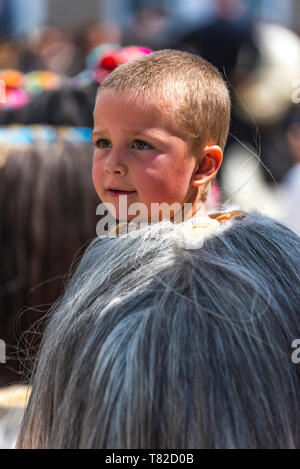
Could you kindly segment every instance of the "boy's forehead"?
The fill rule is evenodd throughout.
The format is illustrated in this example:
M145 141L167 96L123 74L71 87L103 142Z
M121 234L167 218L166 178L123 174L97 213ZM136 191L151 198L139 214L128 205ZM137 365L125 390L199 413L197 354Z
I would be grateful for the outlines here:
M106 89L98 93L94 113L95 125L104 123L108 120L120 121L124 125L137 124L135 125L154 127L165 127L167 130L178 133L175 106L171 99L169 102L161 103L156 99L146 94L139 94L127 92L117 93L112 89Z
M111 89L107 89L98 94L95 107L94 114L96 115L98 111L103 112L109 113L110 110L114 110L115 107L118 107L119 111L125 110L129 111L134 109L135 113L143 114L151 116L160 114L158 105L153 98L128 92L118 93Z

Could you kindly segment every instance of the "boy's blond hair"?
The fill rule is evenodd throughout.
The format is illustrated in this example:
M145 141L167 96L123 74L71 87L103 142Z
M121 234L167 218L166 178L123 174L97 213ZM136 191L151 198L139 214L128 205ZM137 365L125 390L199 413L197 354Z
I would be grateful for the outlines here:
M112 89L117 93L129 93L138 96L149 96L157 106L164 106L173 122L184 134L188 141L191 155L197 153L207 144L215 144L224 149L227 139L230 121L230 99L227 87L219 71L212 65L200 56L176 50L160 50L120 66L116 69L104 80L99 89L98 93L106 89Z

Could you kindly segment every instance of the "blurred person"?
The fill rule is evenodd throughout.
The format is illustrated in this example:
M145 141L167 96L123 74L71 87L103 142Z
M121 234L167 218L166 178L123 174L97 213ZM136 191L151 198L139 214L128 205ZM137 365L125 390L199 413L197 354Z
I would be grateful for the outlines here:
M253 69L258 57L258 50L255 38L254 24L245 7L240 0L216 0L215 5L215 16L207 20L207 23L202 25L182 38L176 46L180 48L200 55L217 67L224 77L232 83L236 84L246 76L249 70Z
M51 71L55 73L70 76L74 75L82 70L84 66L84 61L77 46L74 41L71 32L62 30L53 26L48 26L40 29L31 37L30 44L30 49L32 53L36 57L35 68L43 69Z
M7 0L0 0L0 40L3 38L7 39L11 34L13 29L12 18L11 1Z
M121 44L121 29L119 25L115 23L102 23L94 19L89 20L84 22L84 23L74 27L74 38L76 43L81 51L83 56L85 57L93 50L99 46L106 44Z
M178 19L180 19L180 36L183 37L184 28L187 27L190 31L192 25L200 26L198 24L204 23L214 15L215 8L214 1L208 0L187 0L183 3L178 1L176 3L176 14Z
M143 7L134 12L129 19L123 30L122 42L125 46L134 44L140 46L145 46L155 50L166 48L170 42L170 29L172 26L172 14L163 6L154 5L150 7Z
M237 100L235 88L239 87L247 78L250 72L254 69L259 60L259 51L256 40L255 28L255 24L244 4L239 0L216 0L215 5L215 15L208 18L207 22L195 27L193 31L185 35L173 45L177 48L198 54L216 66L228 83L232 100L232 112L231 125L227 149L235 142L235 139L243 140L247 139L249 143L252 143L253 135L252 123L245 123L236 112L236 102ZM222 167L217 177L218 181L222 174Z
M6 342L6 363L0 365L0 386L30 380L31 359L33 360L42 333L44 315L62 291L66 276L76 255L80 256L90 240L95 236L97 219L96 215L97 197L92 185L90 175L92 167L92 148L90 142L90 129L71 128L33 127L0 128L0 140L1 144L0 157L0 255L1 259L0 278L0 338ZM24 334L32 328L37 332Z
M248 74L247 79L240 83L237 92L238 98L235 102L235 109L237 117L236 126L232 128L232 134L239 136L239 130L237 126L253 128L253 133L248 133L248 143L257 143L249 140L249 136L255 135L260 146L261 159L263 163L263 168L265 181L270 185L275 182L280 183L293 163L290 146L287 140L287 133L290 117L294 113L293 92L293 83L299 78L300 70L300 41L297 35L285 27L277 24L260 23L256 27L257 41L260 53L260 59L255 68Z
M35 370L32 392L22 425L17 447L23 449L231 449L236 448L267 449L300 447L298 398L300 382L300 368L292 360L292 343L300 334L299 314L300 294L300 238L286 227L254 212L222 223L209 232L206 228L191 230L188 222L179 225L163 222L116 239L96 239L90 246L63 296L57 304L44 335Z
M222 200L236 205L242 209L247 211L255 209L266 215L279 219L281 218L283 209L279 186L274 180L272 185L267 183L264 176L266 170L263 166L262 162L256 148L237 143L230 146L224 159L221 181L222 195Z
M7 69L20 69L22 65L22 54L23 52L17 40L0 40L0 70Z
M37 94L32 96L29 103L21 107L6 107L0 110L0 125L20 124L27 125L37 124L50 125L89 127L93 124L92 111L94 98L96 90L92 96L82 90L73 88L74 87L66 85L50 90L42 90Z

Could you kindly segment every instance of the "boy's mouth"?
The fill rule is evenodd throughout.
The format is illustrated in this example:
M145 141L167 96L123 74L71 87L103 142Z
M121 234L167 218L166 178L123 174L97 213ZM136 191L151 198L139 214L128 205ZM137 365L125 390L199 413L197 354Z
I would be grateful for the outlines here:
M116 188L110 188L110 187L106 189L108 194L109 195L113 197L117 197L123 195L128 195L126 196L136 193L136 191L127 191L122 189Z

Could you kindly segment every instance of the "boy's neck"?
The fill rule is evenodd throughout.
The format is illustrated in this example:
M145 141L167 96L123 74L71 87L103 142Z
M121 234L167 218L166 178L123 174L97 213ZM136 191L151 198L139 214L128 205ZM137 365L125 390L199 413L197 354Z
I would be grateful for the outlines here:
M198 206L196 211L194 215L192 216L193 218L198 217L204 217L208 216L207 213L206 209L206 205L207 204L203 203L199 206L201 207Z
M206 204L204 203L196 203L198 204L194 204L188 212L185 209L185 212L183 208L181 214L178 214L178 222L181 223L182 221L186 221L192 218L199 217L207 217ZM172 221L176 223L176 216Z

